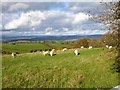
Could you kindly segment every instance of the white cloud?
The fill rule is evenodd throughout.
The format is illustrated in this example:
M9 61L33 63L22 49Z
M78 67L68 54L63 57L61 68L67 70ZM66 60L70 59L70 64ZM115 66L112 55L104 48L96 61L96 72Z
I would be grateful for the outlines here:
M48 31L50 32L46 32L45 35L54 35L55 33Z
M23 13L21 14L20 17L16 19L16 18L9 22L10 23L5 24L5 29L15 29L23 27L32 27L40 25L44 20L45 24L43 26L49 25L47 26L49 27L55 27L57 28L64 27L68 26L66 27L72 26L72 24L79 24L79 23L89 19L89 16L83 13L79 13L75 14L71 13L67 13L58 11L43 11L45 12L37 11L29 11L31 12Z
M70 7L70 10L75 11L81 10L79 9L81 8L77 6L74 6Z
M47 32L51 31L53 28L52 27L48 27L44 30Z
M62 31L68 32L70 30L67 28L63 28L65 27L61 28L64 30Z
M84 2L71 2L67 3L63 2L59 3L51 2L26 2L13 2L9 3L2 3L2 11L3 15L0 16L3 16L1 22L2 20L2 22L3 27L1 26L3 29L4 34L14 35L14 33L18 35L58 35L64 35L89 34L100 34L105 32L97 29L101 29L102 25L101 26L95 22L94 22L89 19L90 17L84 13L90 11L93 13L97 12L94 10L98 8L96 7L99 7L99 3L95 3L91 2L88 3ZM14 30L9 30L10 29L16 29ZM7 29L9 29L8 30L4 30Z
M1 12L0 17L0 29L1 31L3 27L2 24L2 18L3 14Z
M74 14L76 13L71 13L60 11L42 11L44 12L38 11L31 11L29 12L23 13L18 17L16 19L16 17L4 25L4 28L7 29L15 29L20 28L22 29L14 30L17 32L18 30L24 33L24 35L76 35L76 34L78 35L83 34L81 35L86 34L86 35L89 34L99 34L99 31L100 33L100 34L105 32L100 31L101 30L96 30L97 26L98 27L96 23L95 24L94 22L94 27L89 27L93 25L93 23L92 23L88 21L90 17L84 13L79 13L81 12ZM32 33L27 33L27 32L31 32ZM85 23L82 23L83 22ZM25 29L26 28L28 29Z
M81 22L89 19L90 17L87 15L83 13L79 13L75 14L73 22L73 24L77 24Z
M22 10L30 8L28 7L30 6L24 3L17 3L12 5L11 5L8 10L9 11L11 12L12 11Z
M2 30L2 28L3 28L1 24L0 25L0 30Z
M0 16L1 18L3 15L3 13L1 13Z
M34 13L32 10L31 12L23 13L21 15L18 19L14 19L8 23L3 27L6 29L15 29L25 27L31 27L39 25L42 21L43 20L45 19L44 14L42 12L38 11L34 11Z

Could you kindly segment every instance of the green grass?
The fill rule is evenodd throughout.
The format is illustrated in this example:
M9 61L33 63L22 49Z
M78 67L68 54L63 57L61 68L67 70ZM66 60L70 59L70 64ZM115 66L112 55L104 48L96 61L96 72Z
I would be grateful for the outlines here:
M40 50L49 49L54 47L55 48L71 47L74 45L66 43L63 44L59 42L57 42L53 43L49 41L50 42L44 43L46 44L42 43L32 43L34 42L26 43L16 43L14 46L12 43L2 44L2 50L8 52L13 53L11 52L16 52L23 53L30 52L32 50Z
M49 47L43 44L39 43L18 43L14 45L12 44L3 44L2 46L2 50L10 52L17 52L21 53L30 52L30 50L36 50L45 49L49 49Z
M47 44L52 47L57 48L62 48L66 47L69 48L74 46L76 44L74 44L70 42L69 43L64 41L65 42L58 41L56 42L52 43L54 42L48 42Z
M56 55L52 57L50 56L44 56L40 53L26 54L21 54L17 56L17 57L13 59L11 56L12 55L6 55L2 56L2 70L3 68L2 77L2 82L3 88L41 88L39 87L48 88L111 88L118 85L118 75L110 69L112 64L114 63L114 59L110 59L109 54L112 53L107 51L109 50L100 48L95 48L95 49L88 50L90 49L79 49L80 55L76 56L74 55L73 50L69 50L65 52L57 51L56 50ZM114 53L112 55L114 58Z

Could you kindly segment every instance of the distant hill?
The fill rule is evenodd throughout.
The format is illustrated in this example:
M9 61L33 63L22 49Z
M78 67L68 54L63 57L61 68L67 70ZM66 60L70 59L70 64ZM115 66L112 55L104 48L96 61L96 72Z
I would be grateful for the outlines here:
M21 41L38 41L51 40L75 40L83 38L99 38L103 35L66 35L62 36L12 36L14 37L10 36L12 37L8 36L2 36L2 43L12 42Z

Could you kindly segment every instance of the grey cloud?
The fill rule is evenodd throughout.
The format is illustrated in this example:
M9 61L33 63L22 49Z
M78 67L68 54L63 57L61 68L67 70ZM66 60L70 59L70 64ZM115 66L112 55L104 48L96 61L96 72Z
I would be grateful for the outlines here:
M8 11L13 12L11 11L23 10L30 8L28 7L30 6L24 3L17 3L12 5L11 5L8 10Z
M94 13L98 10L100 6L99 2L78 2L80 3L76 2L78 3L74 2L70 2L68 8L67 6L66 10L76 13L81 12L89 12L90 11Z
M2 11L3 13L7 13L10 12L8 13L15 12L21 10L21 11L25 12L33 10L47 11L48 10L59 10L65 7L65 4L60 2L23 2L19 3L21 2L17 3L13 2L9 2L5 3L5 1L2 5ZM17 7L16 9L14 8ZM29 9L28 7L29 5ZM21 7L22 6L24 7ZM18 7L18 10L17 9Z
M25 12L31 10L36 10L45 11L52 10L56 10L60 11L61 10L67 12L72 12L76 13L81 12L86 12L91 11L96 12L94 11L98 9L95 8L99 8L99 2L21 2L23 4L29 5L29 9L25 8L27 9L22 9L24 13ZM12 12L16 12L14 11L9 10L10 8L11 7L16 6L16 3L19 7L22 5L19 5L20 1L19 3L10 2L8 3L3 3L2 6L2 11L5 12L11 11ZM76 8L77 9L74 8L75 6ZM23 6L24 8L24 5Z

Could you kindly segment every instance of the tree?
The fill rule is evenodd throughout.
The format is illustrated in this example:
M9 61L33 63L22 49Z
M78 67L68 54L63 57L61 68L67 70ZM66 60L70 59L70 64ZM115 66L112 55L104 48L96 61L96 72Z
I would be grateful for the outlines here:
M89 40L91 39L87 38L83 38L79 40L78 39L76 46L80 46L78 47L83 46L86 48L89 47Z
M105 45L107 45L112 46L110 45L115 46L116 46L118 41L118 38L116 34L115 33L111 33L109 32L105 34L101 37L101 42L103 42L105 47Z
M116 64L116 71L119 72L120 72L120 52L119 54L120 50L120 0L117 2L108 2L110 3L106 2L106 3L101 2L102 6L104 6L104 12L102 14L98 15L93 15L93 18L91 18L95 21L102 23L107 26L110 31L110 33L115 34L117 39L116 38L117 42L116 45L116 49L118 53L118 55L116 59L115 66Z
M95 38L92 38L89 43L90 46L97 47L102 47L103 45L103 43L101 41L101 37L100 39L96 38L98 39Z
M117 46L117 50L120 50L120 44L119 40L120 34L120 1L116 2L111 2L107 3L109 2L106 3L100 2L102 5L104 9L104 12L102 14L98 15L93 15L92 19L95 21L102 23L105 25L106 25L106 27L111 31L109 32L116 35L116 38L118 38L117 41L118 39L116 46Z

